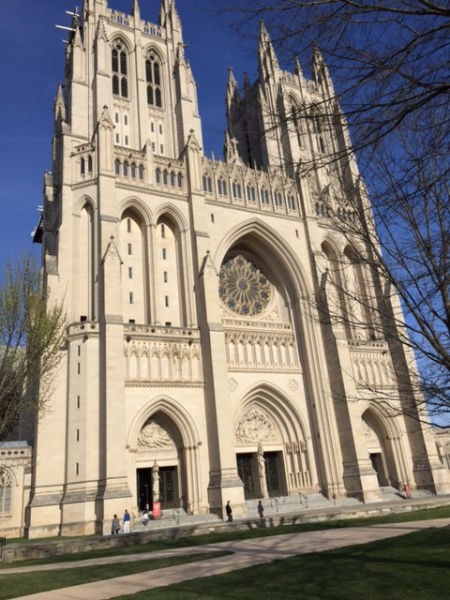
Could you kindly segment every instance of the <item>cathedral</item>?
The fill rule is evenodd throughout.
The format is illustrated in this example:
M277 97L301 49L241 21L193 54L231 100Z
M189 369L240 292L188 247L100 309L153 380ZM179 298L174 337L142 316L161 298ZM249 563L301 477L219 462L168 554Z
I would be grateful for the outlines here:
M246 516L248 500L320 494L329 499L354 498L364 503L381 501L383 486L442 494L450 491L449 471L440 460L430 426L401 409L405 387L399 393L399 368L410 360L406 348L393 348L374 325L379 299L371 273L361 267L345 225L355 222L356 207L371 208L350 145L348 129L342 113L330 125L322 111L337 104L330 75L318 49L313 47L312 80L305 77L298 61L290 73L281 68L266 28L261 24L257 50L258 78L238 86L231 69L225 78L227 126L222 160L207 157L203 151L202 126L194 79L174 0L161 0L158 25L141 19L139 0L131 0L131 15L110 9L107 0L84 0L81 12L74 14L66 48L64 81L55 97L51 171L45 172L43 214L33 238L42 245L42 275L49 301L64 302L68 320L62 367L56 375L49 407L37 425L33 448L15 449L25 457L8 472L11 510L10 529L32 538L109 532L111 518L126 508L136 516L159 501L163 509L179 509L190 515L223 514L229 500L235 517ZM346 294L339 298L340 311L359 313L364 327L342 319L324 319L318 303L325 295L331 303L337 292L327 283L330 276L368 302L346 306ZM399 410L380 400L388 394Z

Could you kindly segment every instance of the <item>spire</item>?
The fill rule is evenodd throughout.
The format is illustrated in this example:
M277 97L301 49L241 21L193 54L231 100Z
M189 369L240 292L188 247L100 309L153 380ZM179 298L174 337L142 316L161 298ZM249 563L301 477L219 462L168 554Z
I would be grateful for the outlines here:
M269 35L263 21L261 19L260 24L258 50L258 67L261 81L265 81L268 77L273 76L275 70L279 69L279 64Z
M179 32L179 40L176 41L182 41L181 34L181 22L178 13L176 9L174 0L162 0L160 9L159 18L159 23L161 28L165 28L169 31L175 31Z
M245 71L244 73L243 82L243 86L244 92L247 92L248 88L249 90L251 86L248 76L248 75Z
M65 120L66 114L66 110L61 83L59 82L57 92L54 103L54 117L56 121L60 122Z
M301 78L303 77L303 73L299 60L297 56L295 56L295 74Z
M139 18L140 18L140 9L138 0L133 0L131 13L134 17Z
M316 42L313 42L312 71L314 80L317 86L322 87L323 91L327 93L330 97L334 97L334 90L332 81L329 72L322 55L317 46Z
M239 159L238 158L237 142L235 138L231 137L228 130L225 130L225 136L224 149L223 151L226 163L231 163L232 159L233 160Z
M234 76L233 70L230 66L228 70L227 94L227 104L232 102L239 103L240 99L241 99L239 91L237 82Z

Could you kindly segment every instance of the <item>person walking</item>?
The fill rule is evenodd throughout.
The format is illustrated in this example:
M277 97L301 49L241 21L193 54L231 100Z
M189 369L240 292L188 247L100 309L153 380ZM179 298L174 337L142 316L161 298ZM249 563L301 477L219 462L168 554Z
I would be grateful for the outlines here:
M130 515L127 510L126 508L125 510L123 520L124 533L130 533Z
M232 522L233 521L232 510L230 503L230 501L227 501L226 509L227 519L228 522Z
M120 530L120 522L117 516L117 514L115 514L114 517L111 522L111 534L114 535L118 535Z
M264 517L264 508L262 504L262 501L260 500L257 507L259 516L262 520Z

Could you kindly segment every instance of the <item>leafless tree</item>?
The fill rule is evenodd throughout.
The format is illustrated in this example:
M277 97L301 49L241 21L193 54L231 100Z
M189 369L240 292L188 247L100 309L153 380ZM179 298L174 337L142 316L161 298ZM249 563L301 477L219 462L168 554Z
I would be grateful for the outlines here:
M450 415L450 197L450 8L448 3L425 0L400 0L393 2L378 0L258 0L250 3L243 0L215 0L216 7L228 12L232 23L246 37L258 37L258 20L264 20L281 64L291 63L295 55L303 65L313 42L317 43L334 83L334 97L319 103L323 121L332 127L343 111L350 125L352 143L319 160L343 165L342 153L356 154L365 184L370 193L370 201L364 202L366 187L361 180L344 185L344 192L353 205L352 218L346 213L335 214L326 205L326 200L317 208L356 250L344 265L332 258L328 275L322 281L328 289L325 301L319 304L330 323L356 331L366 331L369 314L374 339L387 339L392 352L401 351L407 359L403 373L395 374L405 389L399 393L407 396L414 389L414 412L418 398L424 398L433 416ZM344 283L347 269L359 265L373 289L352 291ZM311 104L294 118L311 119ZM302 164L302 172L319 167L315 156L310 164Z

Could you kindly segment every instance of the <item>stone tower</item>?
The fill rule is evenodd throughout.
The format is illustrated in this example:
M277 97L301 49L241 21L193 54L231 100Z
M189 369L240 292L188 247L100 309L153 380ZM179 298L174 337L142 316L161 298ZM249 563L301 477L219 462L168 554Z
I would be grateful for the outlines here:
M319 492L330 498L355 497L366 502L381 499L381 486L405 484L439 493L448 489L447 473L441 466L426 427L399 414L394 416L376 399L377 391L397 390L396 360L385 338L373 336L373 312L361 313L364 335L343 325L324 324L312 299L323 295L326 276L340 277L336 264L346 265L345 285L366 291L374 307L378 301L368 274L352 261L352 249L327 212L351 220L356 202L368 204L352 153L330 167L327 156L350 147L347 126L337 106L329 73L317 48L313 52L313 81L305 78L297 62L294 74L281 70L266 28L261 24L258 52L259 78L252 85L246 77L241 91L230 69L226 93L225 161L209 159L202 152L202 133L194 78L185 53L180 19L173 0L162 0L158 25L142 20L138 0L133 1L130 16L110 9L106 0L84 0L81 14L74 16L66 50L65 77L56 94L51 173L45 174L43 218L35 236L42 244L43 274L48 297L65 303L69 323L62 370L57 373L50 408L38 424L26 525L28 537L108 531L111 516L126 509L136 516L155 501L193 514L222 513L229 499L235 516L246 515L250 500L270 496L291 496ZM320 106L333 106L336 117L331 123Z

